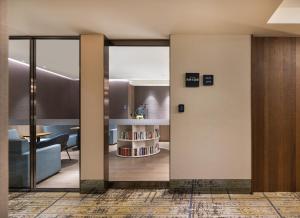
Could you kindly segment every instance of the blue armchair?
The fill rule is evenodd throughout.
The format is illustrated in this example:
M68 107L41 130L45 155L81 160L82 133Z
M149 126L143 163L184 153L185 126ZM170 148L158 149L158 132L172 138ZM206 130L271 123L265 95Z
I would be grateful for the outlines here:
M43 126L43 131L47 132L51 132L52 134L48 137L53 138L51 137L56 136L62 134L68 134L69 136L69 138L67 142L67 147L69 148L77 146L79 146L77 141L78 137L77 131L71 130L72 125L50 125L48 126Z
M30 186L30 154L29 143L26 139L22 139L19 135L16 129L12 129L8 131L9 137L9 188L26 188ZM60 154L61 150L61 144L50 144L48 146L37 148L36 153L36 175L37 183L55 174L61 170L61 158Z
M62 135L67 135L68 137L68 139L65 145L62 144L62 150L66 151L70 160L71 160L71 157L68 151L68 149L75 147L79 147L78 138L78 134L73 130L71 130L72 125L52 125L48 126L43 126L43 131L47 132L51 132L51 135L47 138L49 139Z

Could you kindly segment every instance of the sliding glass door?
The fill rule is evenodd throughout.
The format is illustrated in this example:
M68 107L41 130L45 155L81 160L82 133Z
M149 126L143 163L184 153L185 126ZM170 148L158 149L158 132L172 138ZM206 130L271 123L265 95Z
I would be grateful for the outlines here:
M36 176L37 188L79 188L79 92L79 40L48 40L42 39L36 41L36 115L37 121L36 132L37 136L36 157Z
M50 189L79 189L79 167L80 145L80 106L79 41L79 37L15 37L10 39L9 48L9 76L10 80L9 107L9 116L10 124L8 132L9 136L9 185L10 189Z
M9 127L8 131L9 145L9 187L15 189L26 189L30 187L30 119L29 115L30 95L30 40L10 40L9 45L9 118Z

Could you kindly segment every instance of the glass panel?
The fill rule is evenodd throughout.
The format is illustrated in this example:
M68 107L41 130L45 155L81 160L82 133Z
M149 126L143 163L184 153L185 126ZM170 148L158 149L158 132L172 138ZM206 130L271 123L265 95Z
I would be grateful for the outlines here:
M79 52L79 40L37 40L36 43L36 104L37 126L36 172L37 188L79 188L79 135L80 131L79 124Z
M9 43L9 128L8 132L9 140L9 188L30 188L30 157L29 134L29 89L30 85L29 81L30 71L29 67L30 51L30 44L29 40L10 40Z

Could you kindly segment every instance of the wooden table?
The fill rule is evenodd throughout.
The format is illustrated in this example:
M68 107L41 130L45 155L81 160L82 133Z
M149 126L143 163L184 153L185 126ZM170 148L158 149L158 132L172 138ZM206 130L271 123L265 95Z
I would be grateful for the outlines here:
M39 132L41 133L36 133L36 136L37 142L40 142L41 137L43 137L53 134L50 132ZM30 138L30 135L23 135L24 138Z

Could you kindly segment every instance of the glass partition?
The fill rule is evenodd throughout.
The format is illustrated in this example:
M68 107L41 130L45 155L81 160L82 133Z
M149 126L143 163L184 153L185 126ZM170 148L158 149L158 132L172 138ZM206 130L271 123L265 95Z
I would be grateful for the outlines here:
M30 40L10 40L9 43L9 112L9 127L8 131L9 145L9 188L22 189L30 188L30 131L29 124L30 116L29 118L30 86L30 69L29 65L30 61Z
M42 39L36 41L36 116L37 126L36 131L37 135L36 156L36 176L37 188L79 188L79 157L80 143L79 137L80 132L79 121L79 96L80 92L79 87L79 40L48 40Z

